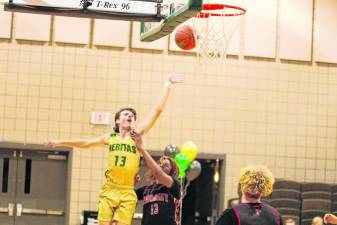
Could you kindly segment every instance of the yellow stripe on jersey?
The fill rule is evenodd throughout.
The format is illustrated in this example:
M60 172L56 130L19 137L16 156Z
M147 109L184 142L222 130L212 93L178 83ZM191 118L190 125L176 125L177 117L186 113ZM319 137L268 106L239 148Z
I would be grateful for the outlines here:
M126 139L122 141L118 133L112 133L108 140L109 149L108 164L108 168L106 174L107 182L113 184L133 188L134 186L134 178L138 171L140 166L140 155L137 149L133 140L129 136L125 138Z

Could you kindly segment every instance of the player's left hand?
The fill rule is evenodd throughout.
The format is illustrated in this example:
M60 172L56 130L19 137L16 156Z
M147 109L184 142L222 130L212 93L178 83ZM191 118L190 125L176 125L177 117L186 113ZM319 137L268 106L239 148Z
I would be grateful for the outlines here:
M130 133L130 135L132 139L135 143L137 149L139 150L143 150L143 143L142 136L134 130L133 129Z

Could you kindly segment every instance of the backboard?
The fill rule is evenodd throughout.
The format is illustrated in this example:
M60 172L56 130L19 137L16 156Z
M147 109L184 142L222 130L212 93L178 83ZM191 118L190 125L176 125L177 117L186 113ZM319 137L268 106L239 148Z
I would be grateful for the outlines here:
M161 21L166 16L162 10L163 6L161 0L146 0L142 1L122 0L6 0L5 5L5 10L9 11L40 14L44 14L62 16L79 17L105 19L122 20L133 21Z
M203 2L202 0L189 0L179 8L174 5L174 2L168 5L168 16L162 20L158 23L150 22L142 22L141 27L140 40L146 42L150 42L161 38L171 33L177 26L198 14L201 11Z

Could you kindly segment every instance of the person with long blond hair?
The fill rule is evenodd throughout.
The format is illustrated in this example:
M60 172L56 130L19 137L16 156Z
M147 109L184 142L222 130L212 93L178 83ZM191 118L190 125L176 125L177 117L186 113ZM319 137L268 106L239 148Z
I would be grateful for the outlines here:
M241 169L240 174L239 182L240 190L242 194L242 201L240 204L233 207L225 210L216 223L216 225L238 225L242 224L247 225L283 225L283 222L281 216L278 211L274 208L261 202L261 197L265 197L270 195L273 190L273 185L275 180L273 175L267 167L263 166L255 166L251 165Z
M287 225L296 225L296 224L295 220L291 218L288 218L286 219L284 224Z
M317 216L313 218L311 224L312 225L323 225L323 218L319 216Z

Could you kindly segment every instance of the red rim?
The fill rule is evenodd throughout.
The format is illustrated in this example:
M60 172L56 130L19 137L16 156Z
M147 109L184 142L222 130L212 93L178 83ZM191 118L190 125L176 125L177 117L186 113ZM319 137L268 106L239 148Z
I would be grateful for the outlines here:
M225 13L223 14L219 13L215 13L201 12L194 17L201 18L207 18L211 16L240 16L245 14L246 13L246 9L242 8L242 7L230 5L222 4L203 4L202 6L202 10L205 11L220 10L226 8L228 8L233 9L239 11L236 13Z

